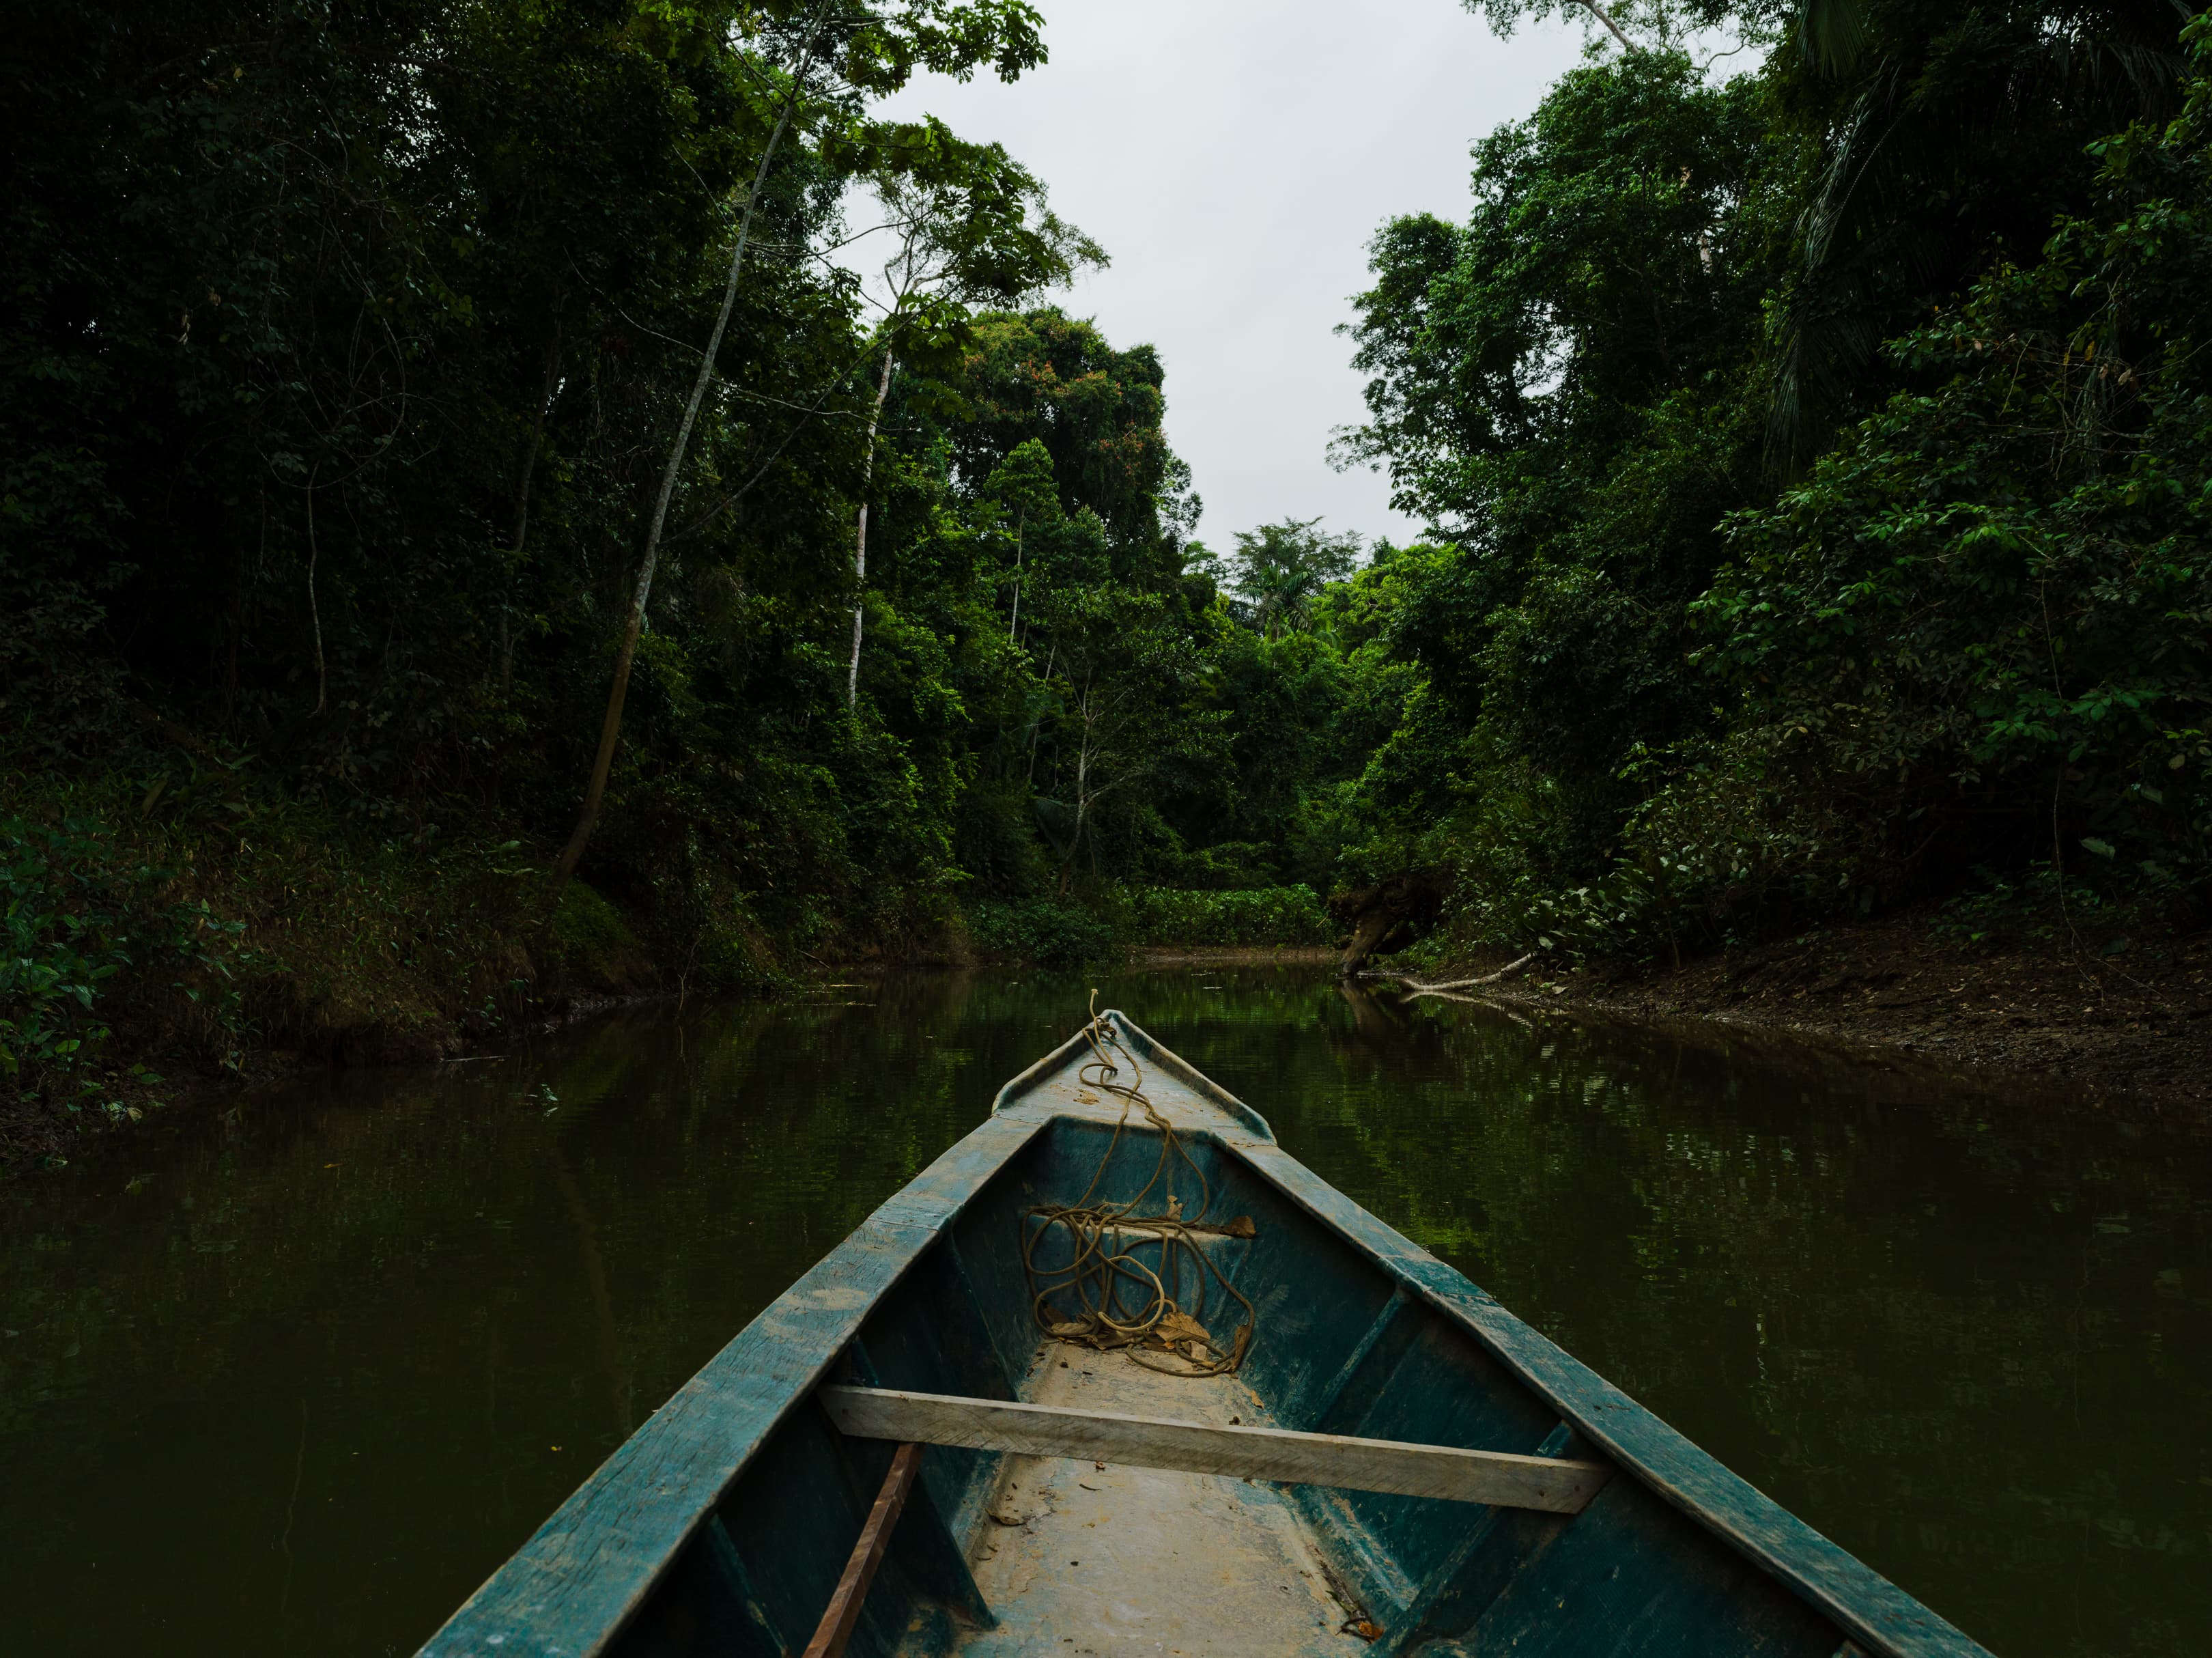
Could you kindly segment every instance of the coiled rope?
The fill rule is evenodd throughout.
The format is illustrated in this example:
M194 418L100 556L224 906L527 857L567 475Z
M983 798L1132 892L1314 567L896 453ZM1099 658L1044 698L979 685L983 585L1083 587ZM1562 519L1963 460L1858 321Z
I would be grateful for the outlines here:
M1077 1073L1082 1084L1123 1099L1122 1113L1087 1189L1073 1204L1035 1206L1019 1214L1021 1253L1036 1321L1047 1336L1100 1351L1124 1351L1133 1362L1165 1374L1196 1377L1232 1374L1241 1366L1255 1335L1256 1309L1222 1271L1199 1240L1206 1235L1251 1238L1256 1231L1249 1216L1218 1223L1206 1220L1213 1198L1208 1181L1170 1122L1145 1095L1141 1069L1097 1012L1095 990L1085 1034L1094 1055ZM1092 1201L1135 1106L1161 1140L1160 1156L1145 1186L1125 1204ZM1243 1309L1243 1320L1224 1345L1204 1324L1212 1286ZM1174 1189L1178 1162L1197 1180L1199 1207L1187 1216ZM1055 1265L1040 1264L1047 1237L1066 1240L1066 1259ZM1164 1207L1152 1215L1135 1212L1160 1189ZM1108 1056L1109 1048L1126 1065L1132 1081L1119 1082L1123 1066ZM1156 1250L1149 1264L1138 1252Z

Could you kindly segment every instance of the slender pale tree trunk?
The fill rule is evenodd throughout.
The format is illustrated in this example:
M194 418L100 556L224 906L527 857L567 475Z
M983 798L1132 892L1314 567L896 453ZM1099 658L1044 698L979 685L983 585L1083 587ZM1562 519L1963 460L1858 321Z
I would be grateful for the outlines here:
M1041 702L1031 723L1025 785L1034 793L1034 774L1041 730L1043 707ZM1049 647L1048 666L1042 684L1048 690L1054 666L1056 661L1056 640Z
M560 325L557 313L544 352L543 390L523 461L518 490L514 530L509 553L511 576L519 570L526 547L533 481L545 427L558 382ZM500 688L502 695L510 689L514 644L512 592L501 606L500 625Z
M1076 813L1067 855L1065 860L1058 891L1064 895L1068 889L1074 862L1080 853L1090 802L1089 780L1093 748L1094 716L1091 679L1087 675L1079 706L1080 733L1077 752Z
M1626 35L1608 12L1595 0L1580 0L1587 9L1598 19L1622 46L1626 51L1632 54L1638 53L1642 50Z
M315 479L312 473L306 497L306 527L310 552L307 576L307 591L310 605L319 697L313 714L319 717L325 711L326 704L326 680L323 640L316 584L318 551L314 519Z
M1009 639L1010 644L1017 642L1025 519L1025 513L1018 516L1017 538L1017 557L1012 609L1010 623Z
M659 545L671 499L733 307L751 229L775 155L787 128L811 60L811 49L793 76L791 89L764 149L746 203L731 262L723 300L659 487L637 579L617 655L602 729L580 814L553 871L550 899L555 900L580 863L597 820L619 734L623 704L655 571Z
M858 510L855 553L856 596L853 616L848 694L848 710L856 708L858 673L860 661L865 594L858 588L865 581L866 567L866 536L869 506L866 497L872 485L876 436L895 365L894 353L887 350L867 430L867 452L864 465L862 499Z

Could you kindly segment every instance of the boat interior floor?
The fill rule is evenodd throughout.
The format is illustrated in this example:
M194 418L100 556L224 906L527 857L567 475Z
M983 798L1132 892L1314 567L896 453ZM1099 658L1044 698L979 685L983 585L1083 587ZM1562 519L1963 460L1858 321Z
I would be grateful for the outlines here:
M978 1588L1000 1621L994 1629L967 1631L953 1649L966 1658L1047 1654L1272 1658L1364 1651L1334 1597L1303 1516L1275 1486L1226 1477L1012 1455L1006 1459L970 1562ZM1020 1393L1029 1402L1226 1425L1274 1424L1257 1395L1237 1377L1191 1378L1161 1375L1119 1355L1048 1342L1036 1354Z

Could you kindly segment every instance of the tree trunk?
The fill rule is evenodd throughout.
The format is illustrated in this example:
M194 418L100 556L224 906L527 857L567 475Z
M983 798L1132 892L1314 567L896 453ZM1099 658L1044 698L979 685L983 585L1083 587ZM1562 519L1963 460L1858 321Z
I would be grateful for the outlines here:
M560 326L557 310L544 354L544 386L527 448L525 451L518 490L514 531L509 553L510 565L518 572L526 546L534 474L556 387L559 359ZM502 603L500 623L500 689L503 695L510 690L514 643L511 603Z
M672 493L733 307L751 226L774 157L790 121L811 58L811 47L793 76L791 89L762 156L744 212L720 308L659 488L633 598L617 655L600 737L580 817L553 872L550 901L555 901L580 862L599 815L620 729L623 707L654 575L659 545Z
M856 708L858 675L862 641L864 594L857 589L865 580L866 565L867 491L872 484L875 440L895 363L892 352L887 350L867 430L867 452L864 466L862 499L858 512L855 554L856 597L853 617L851 654L848 672L848 710Z
M1360 972L1370 955L1408 941L1433 923L1441 910L1441 894L1429 872L1415 871L1395 875L1372 888L1332 897L1329 907L1340 918L1350 922L1352 935L1338 968L1340 977L1347 978Z
M1079 735L1077 760L1075 816L1067 856L1064 861L1059 891L1063 896L1067 892L1074 863L1081 850L1090 801L1089 779L1093 748L1094 713L1091 680L1086 677L1083 695L1079 704Z
M1041 702L1030 723L1028 764L1024 785L1033 793L1035 767L1044 705ZM1049 647L1048 667L1040 684L1048 692L1056 657L1056 640Z
M1626 36L1607 10L1595 0L1581 0L1581 3L1600 21L1629 53L1636 54L1642 50Z
M318 548L314 521L314 494L316 484L312 473L306 497L306 527L310 552L307 583L310 606L319 696L313 713L319 717L325 712L326 703L326 681L323 640L316 585Z

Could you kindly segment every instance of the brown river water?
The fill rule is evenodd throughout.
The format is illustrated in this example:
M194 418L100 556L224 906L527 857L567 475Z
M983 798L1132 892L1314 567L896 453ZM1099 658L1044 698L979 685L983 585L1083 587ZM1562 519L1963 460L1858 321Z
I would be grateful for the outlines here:
M1286 1149L2004 1658L2141 1658L2197 1651L2212 1631L2212 1133L1822 1061L1736 1056L1652 1034L1437 1002L1354 1001L1315 970L1182 967L1076 978L1024 972L899 977L815 993L806 1003L726 1004L624 1015L436 1069L342 1074L220 1107L183 1109L73 1167L0 1188L0 1651L13 1654L408 1654L653 1407L871 1210L981 1118L1000 1084L1075 1029L1090 986L1268 1116Z

